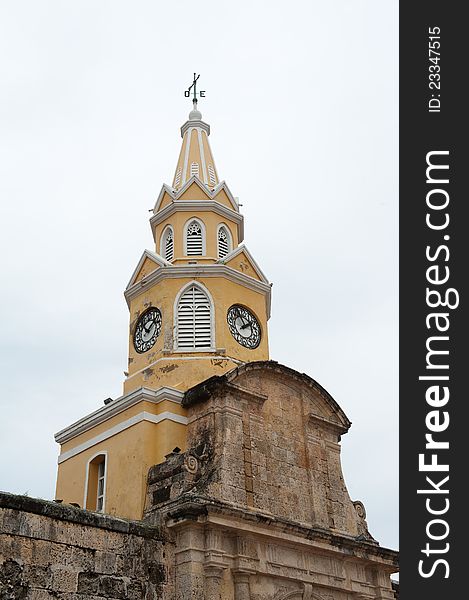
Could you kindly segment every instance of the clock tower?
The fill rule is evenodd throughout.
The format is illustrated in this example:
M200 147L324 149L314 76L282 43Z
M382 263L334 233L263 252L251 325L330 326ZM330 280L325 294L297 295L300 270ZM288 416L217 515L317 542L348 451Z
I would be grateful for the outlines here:
M155 246L143 252L124 292L130 313L128 363L122 397L113 400L107 399L102 407L56 434L55 439L61 444L56 497L66 502L75 502L82 507L139 520L143 513L148 469L159 462L176 447L185 450L187 415L180 402L186 390L215 375L220 375L248 362L268 360L267 322L270 316L271 285L244 243L244 222L236 199L225 182L219 178L209 142L210 126L203 120L194 96L193 109L181 129L182 144L172 184L162 186L150 220Z

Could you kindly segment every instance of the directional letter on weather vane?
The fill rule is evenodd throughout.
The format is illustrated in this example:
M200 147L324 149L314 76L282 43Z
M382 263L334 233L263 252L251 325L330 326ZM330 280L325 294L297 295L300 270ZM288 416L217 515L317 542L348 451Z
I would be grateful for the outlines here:
M191 85L184 93L185 97L190 97L192 88L193 90L193 102L197 103L197 95L199 95L199 97L205 97L205 91L196 92L196 88L197 80L199 79L200 75L201 74L197 75L194 72L194 77L193 81Z

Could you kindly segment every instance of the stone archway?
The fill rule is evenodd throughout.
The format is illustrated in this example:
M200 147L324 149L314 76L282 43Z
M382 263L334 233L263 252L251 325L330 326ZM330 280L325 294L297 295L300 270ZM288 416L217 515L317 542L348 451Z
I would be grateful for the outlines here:
M274 600L324 600L321 596L314 592L311 584L304 584L304 590L294 590L290 591L283 595L278 598L274 598Z

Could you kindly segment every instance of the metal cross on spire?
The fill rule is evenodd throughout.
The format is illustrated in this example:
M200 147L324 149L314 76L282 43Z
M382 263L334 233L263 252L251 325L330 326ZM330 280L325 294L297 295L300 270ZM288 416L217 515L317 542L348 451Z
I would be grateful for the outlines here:
M191 85L184 93L185 97L190 97L191 95L191 89L192 91L194 108L198 107L197 106L197 95L199 95L199 97L205 97L205 90L200 90L202 91L197 92L197 82L200 76L200 73L198 76L195 72L194 75L193 81Z

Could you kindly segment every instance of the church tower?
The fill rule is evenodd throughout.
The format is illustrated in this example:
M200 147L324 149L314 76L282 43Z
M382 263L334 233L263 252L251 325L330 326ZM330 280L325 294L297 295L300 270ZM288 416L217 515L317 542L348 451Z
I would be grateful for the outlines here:
M106 400L104 406L57 433L55 439L61 446L58 471L56 497L66 502L73 502L85 508L140 520L143 514L148 470L176 447L185 450L187 414L181 402L186 390L215 375L221 375L248 362L269 360L267 325L270 315L271 285L244 243L244 222L237 201L224 181L220 180L209 142L210 126L203 120L194 98L194 106L181 130L182 144L172 185L162 185L150 222L156 248L143 252L125 290L125 297L130 311L128 368L121 398Z
M212 375L225 372L245 362L268 359L267 321L270 315L270 284L243 242L244 230L238 203L225 182L219 180L209 142L210 126L204 122L195 104L181 130L182 145L172 186L162 185L150 222L155 243L155 252L145 250L124 293L130 309L129 366L124 391L129 392L142 387L157 389L162 386L185 390Z
M123 521L75 510L84 524L118 522L118 532L145 531L149 549L115 561L116 573L110 577L99 547L94 573L88 567L77 575L77 590L86 594L147 596L199 600L295 600L396 599L389 576L398 570L396 552L380 547L369 531L363 502L350 497L341 468L341 440L352 424L335 399L314 378L269 359L267 325L270 314L271 285L243 243L243 219L236 199L218 173L209 142L210 127L203 119L194 96L194 106L181 130L182 144L172 185L163 185L150 219L155 248L143 251L124 293L130 311L128 368L121 398L105 400L104 406L55 434L60 447L56 499L94 511L140 521L139 527L128 527ZM144 582L131 587L131 564L144 574ZM88 550L99 538L86 536L87 528L79 527ZM121 551L137 548L126 533ZM157 568L146 560L161 555ZM67 531L60 525L50 531Z

